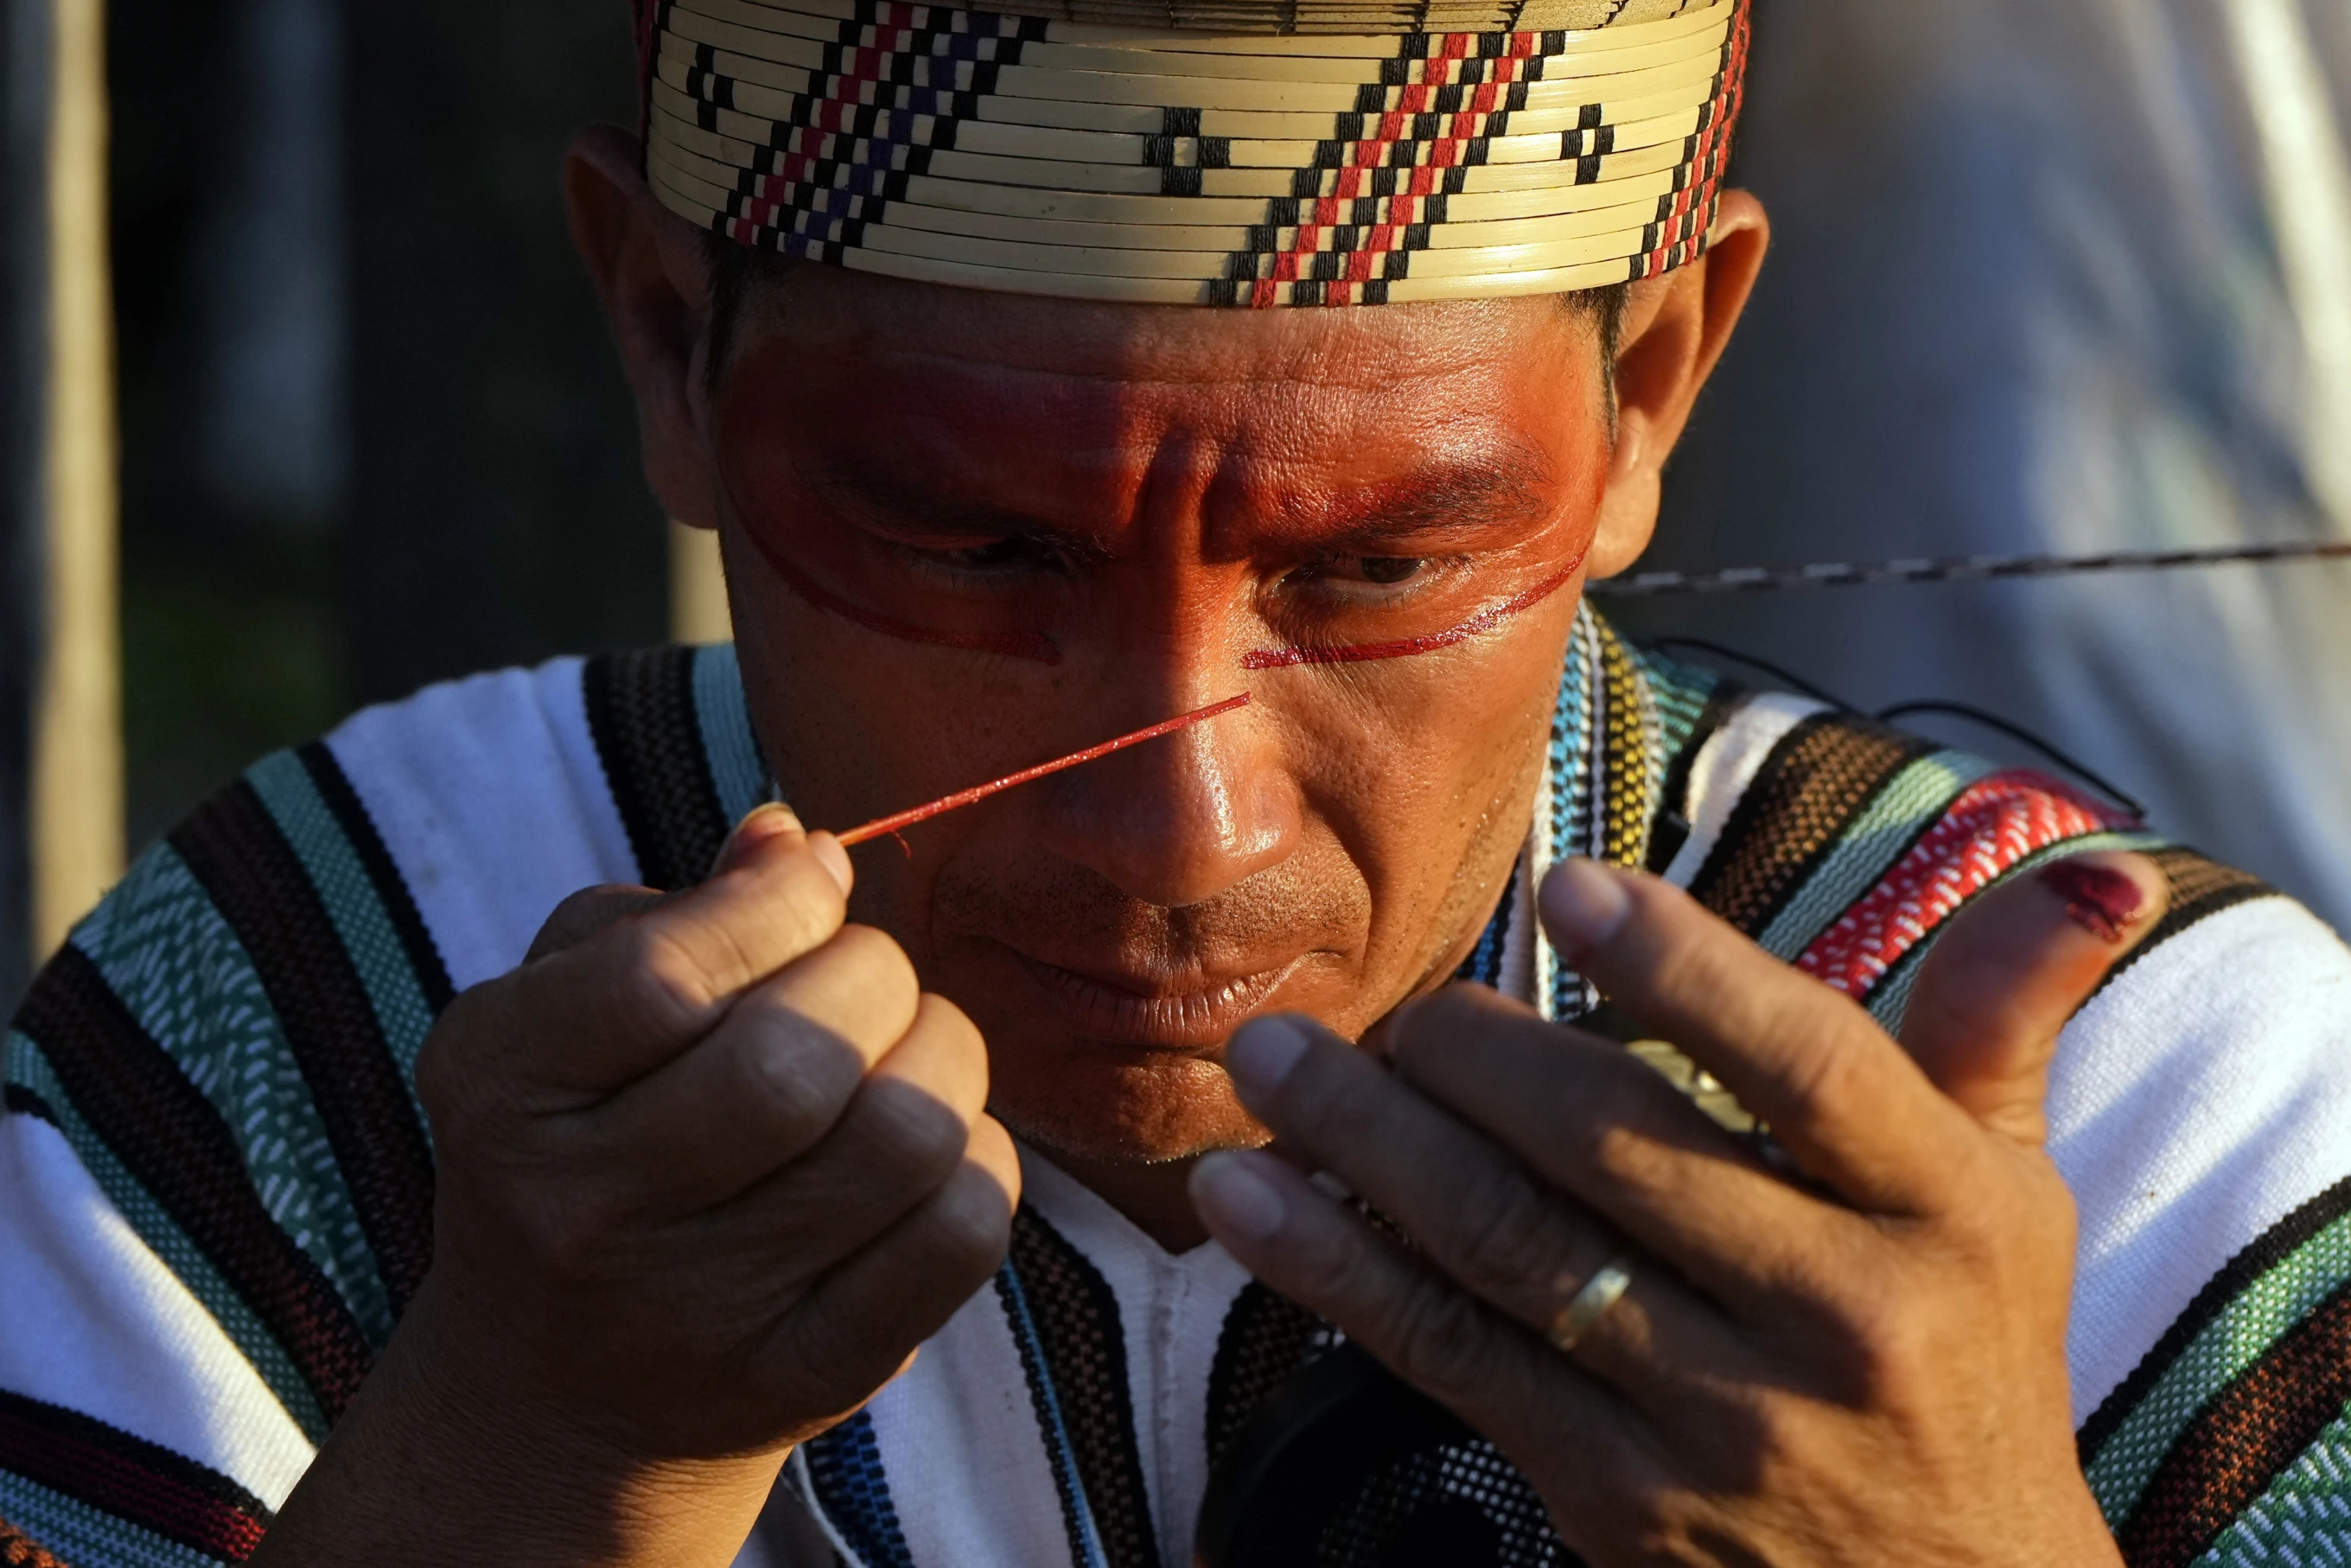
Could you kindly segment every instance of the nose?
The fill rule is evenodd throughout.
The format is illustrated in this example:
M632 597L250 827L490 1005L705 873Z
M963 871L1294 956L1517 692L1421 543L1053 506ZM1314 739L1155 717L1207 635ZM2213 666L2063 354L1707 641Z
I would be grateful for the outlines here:
M1096 873L1132 898L1159 907L1180 908L1204 903L1287 858L1296 845L1301 813L1295 783L1284 766L1270 716L1250 706L1049 780L1043 804L1047 848ZM1190 706L1235 694L1221 692L1204 695Z

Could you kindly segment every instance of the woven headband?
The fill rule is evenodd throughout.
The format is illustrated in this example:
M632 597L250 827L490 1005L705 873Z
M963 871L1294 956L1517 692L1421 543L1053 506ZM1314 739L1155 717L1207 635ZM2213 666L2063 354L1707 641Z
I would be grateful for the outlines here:
M1652 277L1702 255L1713 223L1747 60L1750 0L1427 0L1402 6L1354 0L1015 0L1010 12L872 0L640 0L648 179L665 206L739 243L862 271L1002 291L1127 302L1254 306L1372 304L1575 291Z

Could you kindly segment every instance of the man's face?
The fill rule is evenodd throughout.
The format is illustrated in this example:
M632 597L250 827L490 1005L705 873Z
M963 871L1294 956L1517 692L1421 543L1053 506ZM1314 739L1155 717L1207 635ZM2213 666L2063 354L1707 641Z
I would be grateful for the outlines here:
M897 936L931 988L961 1005L991 1042L995 1113L1039 1145L1092 1160L1165 1161L1262 1136L1235 1102L1216 1054L1238 1023L1264 1011L1304 1011L1353 1036L1455 969L1494 909L1522 841L1610 460L1609 411L1594 318L1554 299L1405 308L1251 313L1109 308L885 284L810 268L746 310L712 402L716 489L741 657L758 727L789 801L810 825L841 829L1247 691L1248 708L861 849L854 915Z

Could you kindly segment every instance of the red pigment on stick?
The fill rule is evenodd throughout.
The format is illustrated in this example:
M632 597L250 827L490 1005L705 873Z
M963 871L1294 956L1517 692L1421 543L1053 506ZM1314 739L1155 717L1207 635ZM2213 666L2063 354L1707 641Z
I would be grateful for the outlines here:
M843 847L852 847L977 802L1014 788L1089 763L1121 750L1181 731L1249 706L1251 694L1245 694L1068 756L1021 771L909 810L878 820L839 835L838 841Z
M1536 606L1564 588L1583 567L1584 557L1580 555L1555 576L1510 600L1487 608L1473 618L1447 631L1416 638L1335 648L1294 647L1287 649L1256 651L1243 657L1243 668L1253 671L1305 666L1360 664L1419 655L1455 646L1492 630L1503 622Z
M2064 859L2041 870L2039 878L2064 900L2068 919L2111 945L2120 945L2128 927L2140 914L2146 904L2146 894L2131 877L2107 868Z

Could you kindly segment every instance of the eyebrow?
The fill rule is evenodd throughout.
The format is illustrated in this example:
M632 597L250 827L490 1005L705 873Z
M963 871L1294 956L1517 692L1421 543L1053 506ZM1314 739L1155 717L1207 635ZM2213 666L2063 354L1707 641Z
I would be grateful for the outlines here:
M1550 509L1542 490L1548 476L1541 465L1520 454L1488 462L1447 461L1405 476L1359 488L1340 498L1312 530L1327 545L1436 532L1478 533L1528 520Z
M1302 536L1297 542L1343 551L1351 545L1437 533L1479 534L1526 522L1548 511L1548 467L1530 454L1511 451L1486 462L1448 459L1400 477L1341 492L1325 508L1285 508L1276 515ZM885 528L897 519L928 530L1017 538L1056 547L1080 560L1104 555L1100 539L1055 526L1031 514L979 500L927 494L893 475L829 462L805 475L810 487Z

